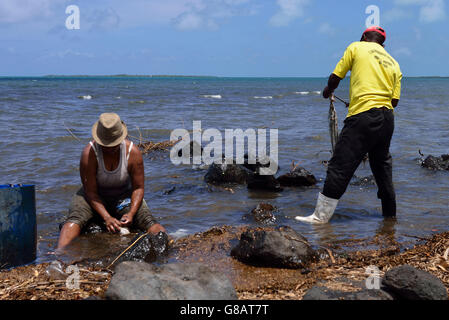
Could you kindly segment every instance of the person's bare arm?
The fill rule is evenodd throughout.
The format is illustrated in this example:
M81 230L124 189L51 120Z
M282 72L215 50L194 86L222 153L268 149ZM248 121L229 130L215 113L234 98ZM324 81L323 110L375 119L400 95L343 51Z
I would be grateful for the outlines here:
M397 99L392 99L392 104L393 108L396 108L398 106L399 100Z
M97 161L95 153L90 144L88 144L84 149L81 156L80 163L80 175L87 201L92 208L101 216L106 223L107 229L112 232L116 232L120 230L121 225L119 221L111 216L106 209L101 199L98 194L96 178L97 166Z
M121 221L124 226L127 226L131 224L134 217L141 205L144 197L144 167L142 154L137 146L133 145L129 158L128 165L129 172L131 179L132 184L132 188L131 203L129 212L122 217Z
M338 76L333 73L332 73L329 78L328 81L328 85L324 88L323 93L323 97L327 99L328 99L333 92L337 89L341 80Z

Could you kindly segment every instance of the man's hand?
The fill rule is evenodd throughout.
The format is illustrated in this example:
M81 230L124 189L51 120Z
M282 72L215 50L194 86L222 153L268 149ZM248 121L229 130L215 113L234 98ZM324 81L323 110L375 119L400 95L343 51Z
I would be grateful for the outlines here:
M109 231L113 233L119 232L122 225L118 220L110 216L109 217L105 219L106 226L108 230Z
M323 97L326 99L328 99L332 93L332 91L328 88L330 87L326 86L323 91Z
M131 214L127 213L128 214L124 214L121 218L120 221L122 225L122 227L128 227L132 224L133 218L133 216Z
M165 233L166 233L166 229L161 225L157 223L155 224L154 224L148 229L148 233L153 234L157 234L161 231Z
M342 79L332 73L329 78L328 81L328 85L324 88L323 93L323 97L326 99L328 99L333 92L337 89L341 80Z

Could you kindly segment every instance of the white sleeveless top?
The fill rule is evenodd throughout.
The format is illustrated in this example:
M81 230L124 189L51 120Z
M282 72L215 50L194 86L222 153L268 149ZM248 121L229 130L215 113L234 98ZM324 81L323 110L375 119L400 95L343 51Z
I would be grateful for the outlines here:
M105 197L118 197L132 190L131 179L128 172L128 163L129 155L133 146L133 142L130 143L128 155L126 157L126 143L125 140L120 144L120 158L119 163L116 169L112 171L105 170L102 148L95 143L90 142L91 145L96 155L98 165L96 179L97 183L98 195Z

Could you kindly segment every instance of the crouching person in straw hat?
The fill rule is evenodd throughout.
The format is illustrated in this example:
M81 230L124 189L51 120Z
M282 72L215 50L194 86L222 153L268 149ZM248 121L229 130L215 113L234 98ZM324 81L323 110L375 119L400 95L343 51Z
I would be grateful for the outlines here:
M134 227L154 234L165 230L153 217L144 199L144 168L142 155L139 149L132 142L127 139L127 127L116 113L103 113L92 128L93 140L83 150L80 162L80 174L83 187L73 196L68 216L62 228L59 239L58 248L64 247L80 234L84 227L93 220L99 222L103 221L107 230L114 233L119 232L126 232L126 227Z

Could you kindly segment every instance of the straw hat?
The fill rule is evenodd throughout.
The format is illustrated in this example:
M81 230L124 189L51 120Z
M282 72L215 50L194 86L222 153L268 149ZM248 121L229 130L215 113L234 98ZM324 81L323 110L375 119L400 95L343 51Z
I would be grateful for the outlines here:
M99 120L93 125L92 130L92 135L94 140L100 145L106 147L113 147L119 145L126 137L128 133L127 128L124 122L120 118L118 114L114 113L104 113L100 115Z

